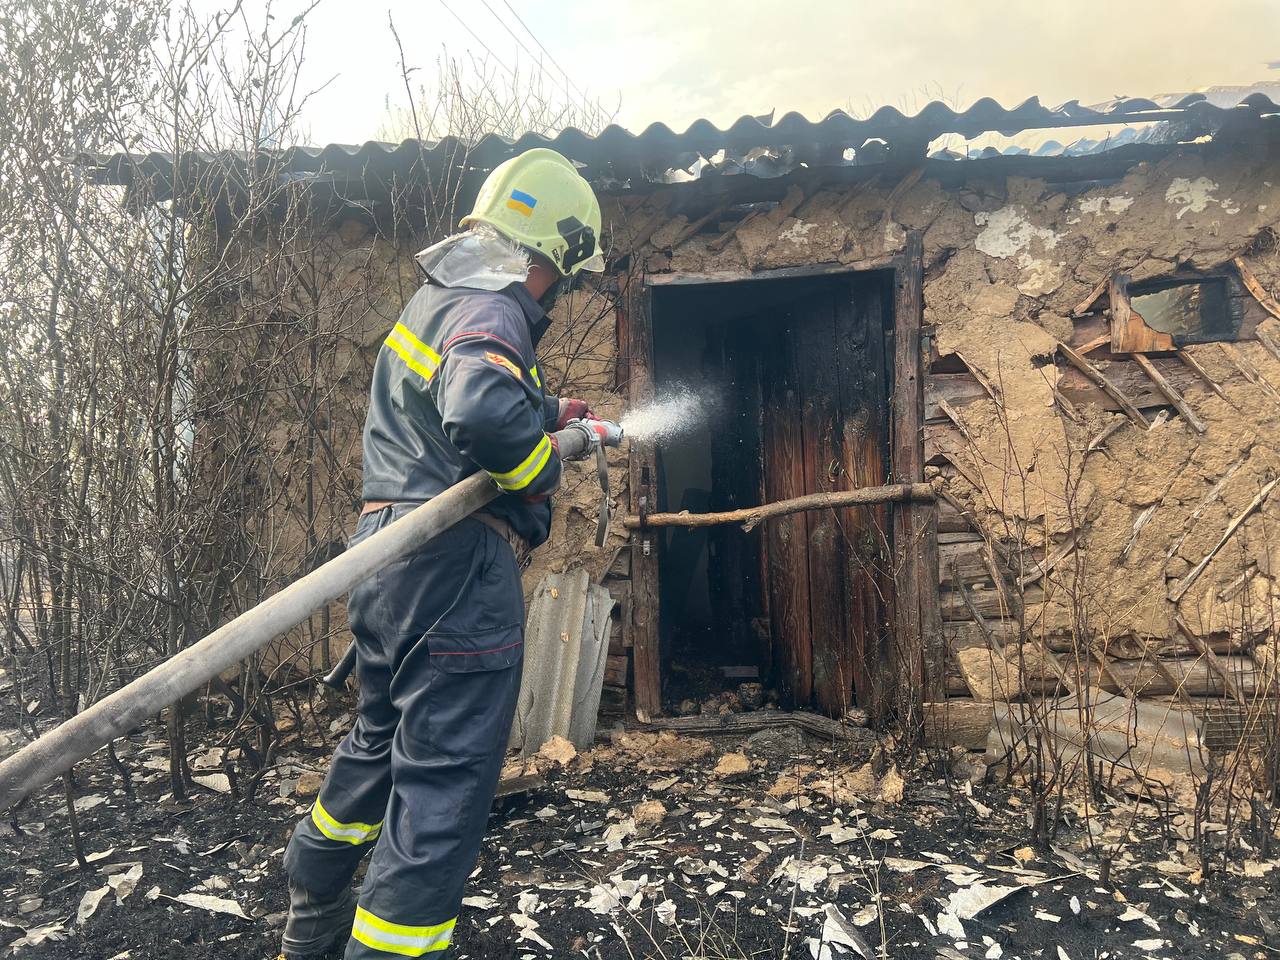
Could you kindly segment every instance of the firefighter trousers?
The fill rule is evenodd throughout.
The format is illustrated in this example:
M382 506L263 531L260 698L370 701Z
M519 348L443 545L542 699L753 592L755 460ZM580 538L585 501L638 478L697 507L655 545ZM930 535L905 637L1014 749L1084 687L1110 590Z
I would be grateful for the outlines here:
M475 864L501 769L519 690L523 650L523 598L518 565L511 545L490 527L470 517L356 587L348 600L350 627L358 647L359 704L356 724L337 749L314 806L294 830L284 858L290 884L323 901L344 897L362 856L373 850L344 958L350 960L426 955L448 948L466 880ZM399 504L362 516L351 546L361 541L416 505Z

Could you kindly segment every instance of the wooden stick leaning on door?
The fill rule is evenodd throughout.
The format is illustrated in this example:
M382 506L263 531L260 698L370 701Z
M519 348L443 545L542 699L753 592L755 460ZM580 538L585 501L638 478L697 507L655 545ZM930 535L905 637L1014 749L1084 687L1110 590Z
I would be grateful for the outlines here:
M812 494L753 507L718 513L656 513L643 515L627 515L624 519L624 526L629 529L643 529L669 526L696 527L739 523L748 533L765 520L804 511L845 508L892 502L920 501L929 502L936 500L937 492L935 486L929 483L910 483L860 488L854 490Z

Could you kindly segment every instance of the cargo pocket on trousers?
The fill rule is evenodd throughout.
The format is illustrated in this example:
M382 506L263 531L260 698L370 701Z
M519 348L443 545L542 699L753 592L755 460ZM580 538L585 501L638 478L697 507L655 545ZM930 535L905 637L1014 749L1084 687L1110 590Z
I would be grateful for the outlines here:
M502 670L518 665L522 659L524 639L522 625L515 625L484 633L461 636L447 634L431 633L425 638L433 665L445 673L472 673Z

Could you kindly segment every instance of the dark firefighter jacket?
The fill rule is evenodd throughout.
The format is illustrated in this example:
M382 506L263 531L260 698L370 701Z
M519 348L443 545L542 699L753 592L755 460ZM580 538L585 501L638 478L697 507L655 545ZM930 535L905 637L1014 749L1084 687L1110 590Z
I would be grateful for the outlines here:
M546 431L554 429L559 402L543 389L534 348L550 321L523 285L517 283L500 292L424 284L406 306L377 356L363 438L363 495L366 501L427 501L482 468L507 493L485 509L506 521L532 547L547 540L551 516L550 494L558 486L562 465Z

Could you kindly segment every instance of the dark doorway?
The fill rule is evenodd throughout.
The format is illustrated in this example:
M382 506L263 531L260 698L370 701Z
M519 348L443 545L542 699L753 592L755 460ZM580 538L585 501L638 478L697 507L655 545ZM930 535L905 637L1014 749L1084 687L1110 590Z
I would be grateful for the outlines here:
M724 283L674 284L652 290L653 374L658 396L684 387L704 399L710 415L694 429L656 444L659 510L724 511L816 493L885 483L889 473L888 439L893 297L889 271ZM872 670L887 647L892 588L888 507L804 512L773 520L749 533L736 526L666 529L662 536L659 581L665 698L670 704L733 686L753 667L784 707L813 707L833 716L870 697Z

